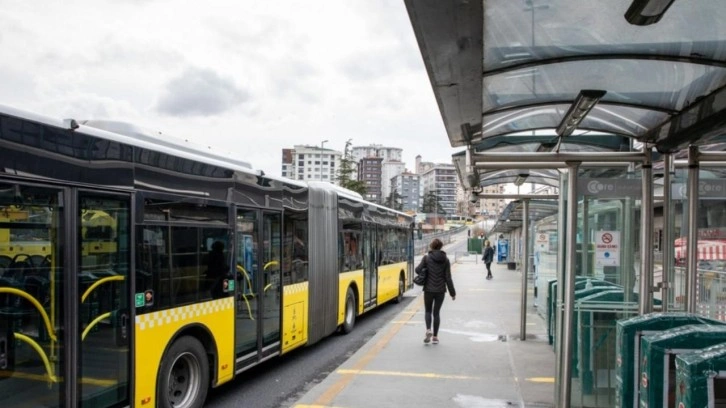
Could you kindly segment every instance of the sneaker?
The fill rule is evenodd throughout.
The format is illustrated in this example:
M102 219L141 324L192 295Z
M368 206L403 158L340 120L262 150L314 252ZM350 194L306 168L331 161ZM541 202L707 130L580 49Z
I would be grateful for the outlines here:
M431 340L432 336L432 332L429 330L427 330L426 333L424 340L424 343L429 343Z
M432 339L432 343L435 344L439 344L439 342L438 337L433 337Z
M492 279L492 275L491 277L490 275L485 278L488 280Z

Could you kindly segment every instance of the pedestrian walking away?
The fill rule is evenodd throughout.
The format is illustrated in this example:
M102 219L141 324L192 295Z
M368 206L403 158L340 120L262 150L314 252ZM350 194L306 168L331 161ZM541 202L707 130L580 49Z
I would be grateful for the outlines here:
M484 261L486 267L487 273L486 279L489 280L493 278L491 270L491 263L493 262L494 254L494 250L489 241L487 240L485 243L485 248L483 254L482 260Z
M420 263L415 269L417 274L426 273L426 280L423 287L425 312L426 331L424 341L425 344L431 343L438 344L439 342L438 334L441 322L440 315L440 311L448 289L451 299L455 301L456 293L451 274L451 264L445 252L441 250L443 243L438 239L433 239L429 245L430 249L427 255L423 257Z

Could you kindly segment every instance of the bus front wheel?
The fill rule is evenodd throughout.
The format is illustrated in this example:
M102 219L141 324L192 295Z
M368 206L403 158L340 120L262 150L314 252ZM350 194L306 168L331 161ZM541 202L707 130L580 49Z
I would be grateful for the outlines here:
M163 407L188 408L201 408L206 398L209 384L209 366L207 354L203 346L195 337L185 336L176 340L163 357L157 382L157 390L158 406Z
M348 334L352 331L355 324L356 317L355 296L353 292L352 288L349 287L347 291L345 305L345 312L344 321L342 326L342 330L344 334Z
M401 303L403 299L403 294L405 290L405 284L403 276L402 275L399 279L398 290L397 296L394 300L395 303Z

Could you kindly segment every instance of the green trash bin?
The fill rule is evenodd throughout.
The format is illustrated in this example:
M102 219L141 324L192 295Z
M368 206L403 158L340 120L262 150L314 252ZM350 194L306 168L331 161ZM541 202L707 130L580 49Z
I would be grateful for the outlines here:
M678 355L675 360L676 368L676 399L675 406L687 408L696 407L721 407L726 406L726 343L723 343L695 351Z
M615 353L615 328L617 320L625 313L628 308L624 306L625 293L621 288L604 286L591 289L588 295L575 300L573 320L573 337L577 340L573 342L572 367L573 376L579 380L583 395L589 395L594 393L605 394L612 393L610 377L614 377L615 360L613 357ZM637 305L637 294L631 294L632 305L629 309L634 309Z
M675 357L680 354L690 352L726 342L726 326L722 325L697 324L678 327L654 334L641 337L641 345L642 353L640 368L640 407L665 407L674 406L676 389Z
M483 252L483 240L479 238L469 238L467 242L467 250L470 254L475 253L481 255Z
M549 344L554 345L555 343L556 331L556 325L557 313L554 312L557 310L557 300L556 296L558 285L558 281L555 279L548 282L547 320L548 336ZM621 286L610 282L589 277L577 276L575 284L575 300L578 296L578 292L581 295L585 295L585 292L579 292L578 291L590 288L610 287L611 288L621 288Z
M641 336L686 325L697 324L725 324L722 322L710 319L690 313L680 312L670 312L666 313L652 313L627 319L618 320L616 328L616 374L615 378L616 384L616 408L630 408L638 405L639 376L640 370L640 342Z

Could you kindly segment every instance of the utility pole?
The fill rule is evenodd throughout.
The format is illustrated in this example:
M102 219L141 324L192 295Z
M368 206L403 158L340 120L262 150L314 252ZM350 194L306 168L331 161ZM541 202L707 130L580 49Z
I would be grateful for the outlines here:
M320 149L321 153L320 154L320 181L324 180L323 179L323 174L322 176L323 170L323 154L324 144L328 142L328 140L323 140L322 142L321 140Z

